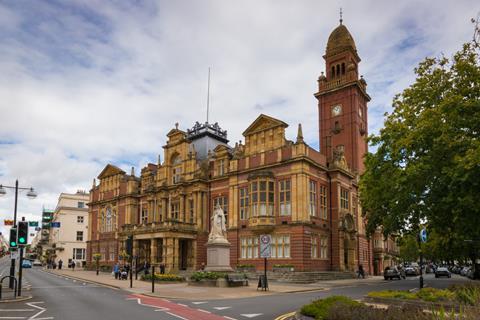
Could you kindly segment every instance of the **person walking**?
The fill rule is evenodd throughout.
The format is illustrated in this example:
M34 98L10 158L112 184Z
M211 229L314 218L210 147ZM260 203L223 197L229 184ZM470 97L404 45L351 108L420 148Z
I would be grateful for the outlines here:
M58 269L61 270L62 269L63 261L60 259L58 263Z
M360 264L358 268L358 274L357 278L360 278L360 276L363 280L365 277L365 273L363 267L364 266Z
M75 266L76 264L74 260L72 260L72 271L76 270L75 269Z
M114 265L113 270L115 278L116 279L120 278L119 277L120 267L119 269L119 264L118 262Z

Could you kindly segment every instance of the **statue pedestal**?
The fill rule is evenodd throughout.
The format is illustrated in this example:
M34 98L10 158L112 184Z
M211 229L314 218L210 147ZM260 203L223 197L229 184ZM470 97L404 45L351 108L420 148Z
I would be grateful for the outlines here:
M206 244L207 248L207 264L204 270L206 271L229 272L234 272L230 265L230 243L225 239L221 239L224 241L210 241Z

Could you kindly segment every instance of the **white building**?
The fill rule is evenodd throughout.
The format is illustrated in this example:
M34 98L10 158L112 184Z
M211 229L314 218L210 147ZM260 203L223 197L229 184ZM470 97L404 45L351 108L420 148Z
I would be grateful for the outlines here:
M65 269L72 260L76 262L77 266L81 266L85 264L86 258L86 243L88 234L87 230L88 226L88 211L87 204L89 200L89 194L78 190L76 194L61 193L51 222L49 241L51 247L54 251L54 260L58 263L62 259Z

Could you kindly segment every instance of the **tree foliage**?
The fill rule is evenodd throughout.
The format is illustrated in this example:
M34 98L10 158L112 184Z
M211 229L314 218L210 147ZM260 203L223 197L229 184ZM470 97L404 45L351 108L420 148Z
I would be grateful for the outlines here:
M372 233L378 226L382 226L385 234L415 232L421 223L427 223L429 229L441 236L445 235L445 248L464 247L464 239L473 239L480 240L480 207L477 202L480 190L480 70L479 48L473 43L468 43L452 57L427 58L415 69L416 81L393 99L393 112L386 115L385 125L378 135L369 137L369 142L378 149L375 153L366 154L366 172L361 176L360 191L362 204L368 218L367 230Z

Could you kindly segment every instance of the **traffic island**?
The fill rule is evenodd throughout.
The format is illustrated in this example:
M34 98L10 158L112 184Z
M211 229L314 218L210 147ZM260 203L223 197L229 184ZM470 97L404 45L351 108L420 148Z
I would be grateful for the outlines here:
M480 312L480 284L467 284L465 285L454 285L447 289L424 288L415 292L396 290L388 290L369 293L363 301L356 301L344 296L333 296L323 299L316 300L302 307L300 311L282 319L287 320L328 319L343 320L379 320L384 319L397 320L409 319L416 320L449 319L476 320Z

